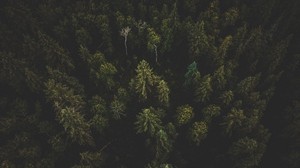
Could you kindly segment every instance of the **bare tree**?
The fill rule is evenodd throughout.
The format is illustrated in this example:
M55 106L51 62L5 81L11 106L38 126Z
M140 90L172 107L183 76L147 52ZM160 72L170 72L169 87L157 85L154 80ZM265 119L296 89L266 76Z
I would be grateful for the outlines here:
M131 27L130 29L127 25L127 27L121 29L123 30L120 31L120 35L124 37L124 42L126 53L126 55L128 55L127 48L127 38L128 34L131 30Z

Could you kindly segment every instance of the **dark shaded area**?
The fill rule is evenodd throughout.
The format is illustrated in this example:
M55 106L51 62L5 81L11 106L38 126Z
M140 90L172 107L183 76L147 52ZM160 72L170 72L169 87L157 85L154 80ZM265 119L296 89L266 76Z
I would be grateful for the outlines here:
M162 168L231 167L236 168L279 167L300 168L300 71L299 30L300 4L298 0L285 1L275 0L216 1L202 0L143 0L139 1L125 0L121 1L49 0L44 1L20 0L0 0L0 167L71 167L75 168L94 167L135 167Z

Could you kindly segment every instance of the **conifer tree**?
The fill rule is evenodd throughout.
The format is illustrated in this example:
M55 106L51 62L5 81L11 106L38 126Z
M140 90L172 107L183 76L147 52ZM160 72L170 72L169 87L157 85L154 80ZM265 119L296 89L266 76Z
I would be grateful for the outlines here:
M197 145L199 145L202 141L202 140L206 138L208 130L207 124L205 122L201 121L199 122L195 122L192 126L190 130L190 135L191 141L195 143Z
M158 98L160 102L166 105L170 104L169 103L169 95L170 91L168 86L166 82L164 80L160 80L157 86L158 94Z
M179 126L186 124L194 117L193 108L191 106L187 105L182 105L184 106L179 106L176 110L177 115L176 117L176 121Z
M209 75L207 75L203 77L197 87L195 93L197 103L198 102L204 102L208 101L210 97L213 90L212 91L211 80L211 76Z
M151 69L150 66L145 60L142 60L138 65L136 71L136 77L131 81L134 83L132 83L136 93L143 99L147 99L148 93L149 92L151 87L155 85L157 78L152 71L152 67Z
M137 115L137 120L135 123L137 131L137 133L146 133L152 135L150 136L154 136L157 132L161 130L162 126L162 122L158 115L156 114L153 108L154 107L149 107L151 108L143 109L143 111Z

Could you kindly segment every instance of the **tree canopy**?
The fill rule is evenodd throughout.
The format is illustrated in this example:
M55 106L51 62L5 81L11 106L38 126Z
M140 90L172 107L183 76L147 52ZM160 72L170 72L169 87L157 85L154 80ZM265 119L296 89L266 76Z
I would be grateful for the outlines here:
M27 0L1 0L0 5L0 138L0 167L7 168L44 168L61 167L84 168L100 167L141 168L167 168L226 167L241 168L274 167L278 166L296 168L300 167L300 136L299 132L300 120L299 43L300 15L299 11L300 3L296 0L285 2L277 0L228 1L212 0L162 0L158 1L142 0L133 1L125 0L105 1L63 0L31 1Z

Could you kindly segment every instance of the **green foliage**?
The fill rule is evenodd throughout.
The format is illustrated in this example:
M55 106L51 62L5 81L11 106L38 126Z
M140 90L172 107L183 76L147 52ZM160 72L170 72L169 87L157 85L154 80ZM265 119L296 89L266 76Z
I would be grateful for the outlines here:
M18 66L21 66L23 61L16 59L14 54L10 52L5 52L1 51L0 54L1 61L0 63L1 67L0 76L1 77L0 79L4 81L5 80L9 81L10 80L15 79L17 77L17 73L19 70Z
M117 92L117 96L118 100L119 100L123 102L128 102L130 99L129 95L127 90L121 87L119 88L118 88Z
M212 87L211 80L211 76L209 75L207 75L203 77L200 82L196 89L195 94L196 92L196 101L199 102L203 102L201 103L208 101L211 95L213 90Z
M225 37L220 46L218 50L218 56L216 60L214 60L215 64L218 66L222 66L224 63L224 59L226 58L230 45L231 47L232 41L232 36L230 35L226 37Z
M153 28L149 28L147 29L148 31L148 39L147 48L152 51L154 50L156 57L156 62L158 62L158 46L160 43L161 39L159 35L155 32Z
M63 135L58 134L54 136L49 139L48 142L51 146L54 151L58 152L62 152L66 150L67 145L62 136Z
M213 104L211 105L210 105L202 109L203 117L204 115L204 120L208 123L215 117L219 116L221 111L221 108L218 106Z
M227 10L224 14L224 20L225 18L224 26L227 26L234 25L234 24L237 20L239 17L239 10L236 8L231 8Z
M164 19L162 20L161 29L161 34L162 34L161 38L162 52L169 52L171 49L174 38L174 30L172 29L173 25L172 24L172 19L170 18L166 18L168 19Z
M124 111L125 113L125 108L126 108L125 104L120 101L116 99L112 101L110 107L112 114L114 119L119 119L123 116L125 116Z
M71 107L67 107L63 109L58 113L58 117L65 130L71 137L72 138L79 141L79 143L83 144L84 143L92 143L92 138L90 134L89 128L90 126L84 119L76 109Z
M52 103L55 108L59 109L67 106L74 107L74 108L79 110L83 107L84 103L83 99L80 95L76 94L74 90L59 82L57 82L53 79L49 79L45 84L46 90L46 92L45 90L48 100Z
M103 114L107 111L106 104L105 100L99 96L97 94L95 97L94 95L90 101L89 100L90 111L91 113L96 114Z
M176 114L176 123L180 126L186 124L194 117L193 108L191 106L187 105L185 105L177 107L176 112L177 116Z
M231 133L234 128L241 126L246 117L244 114L244 111L240 109L232 108L230 112L228 113L224 119L224 123L222 124L224 124L226 128L226 132L229 133Z
M170 142L167 134L164 130L160 130L156 133L156 137L158 146L157 148L160 150L167 150L165 151L169 152L171 147L169 142Z
M223 89L225 87L226 83L227 82L225 77L224 66L222 66L218 68L214 73L212 77L212 81L214 85L217 89Z
M86 48L82 46L81 45L80 52L81 56L86 62L89 69L90 77L91 80L95 82L96 85L100 85L100 82L110 89L113 87L114 87L115 83L113 78L117 71L116 67L112 64L106 61L105 57L101 52L97 52L93 54L90 54L89 50Z
M150 87L154 86L154 85L156 82L157 78L152 71L152 70L149 65L145 60L142 60L138 65L136 71L136 76L133 80L134 83L133 83L135 91L139 96L139 97L143 99L147 99L148 93L150 91Z
M57 117L59 121L63 126L65 131L68 133L71 138L81 144L86 144L84 143L92 144L92 138L90 134L90 125L86 122L84 118L80 112L82 109L84 104L83 100L81 96L74 93L74 90L67 87L60 83L56 82L51 78L45 85L47 90L46 91L47 96L49 100L52 104L57 113Z
M234 95L232 91L230 89L229 91L225 91L221 94L219 98L222 102L224 105L228 105L231 101L232 102Z
M208 130L207 124L205 122L201 121L199 122L197 122L193 123L193 124L190 130L190 137L191 141L195 143L197 145L201 145L199 144L203 141L202 140L206 138Z
M138 65L136 71L136 76L131 82L131 86L139 96L142 100L146 100L148 97L148 92L152 91L154 86L158 87L157 88L158 94L158 98L159 102L163 104L168 105L169 101L169 93L170 91L168 86L166 82L156 75L152 72L152 68L150 68L149 64L144 60L142 60Z
M185 77L185 81L184 86L188 86L194 83L194 84L197 83L200 78L200 73L197 68L197 64L194 60L194 62L190 64L187 68L187 71L184 76Z
M103 132L104 129L107 128L108 124L108 110L106 101L104 99L97 95L96 95L92 97L88 104L89 108L90 116L89 124L90 122L90 127L95 129L99 132Z
M162 126L162 122L158 115L156 113L155 115L155 110L151 107L149 108L143 109L143 111L137 115L137 120L135 123L137 131L137 133L146 133L152 135L150 136L154 136L160 129L161 131Z
M262 157L262 155L259 143L255 140L247 137L243 138L242 138L235 142L234 142L229 151L230 156L231 154L232 159L236 161L236 162L233 167L246 168L254 167L259 166L260 161Z
M28 37L25 39L29 41L24 44L24 47L28 50L28 54L38 54L36 53L43 55L44 59L48 64L50 66L56 69L63 70L70 70L74 69L73 61L72 60L67 51L63 48L53 39L47 35L41 32L37 32L37 39L31 39ZM37 56L39 55L34 55Z
M41 79L37 74L27 68L25 68L25 72L26 82L29 88L34 92L36 92L41 89L42 86Z
M199 164L203 167L272 167L264 163L271 162L280 167L299 167L299 129L298 103L293 104L288 110L283 112L284 106L289 105L292 100L299 100L299 87L289 88L293 85L298 86L298 71L297 47L298 13L299 3L274 0L266 1L211 1L205 0L147 1L67 1L39 1L5 0L0 2L0 93L0 167L127 167L151 167L155 168L192 167ZM269 127L275 139L269 144L270 132ZM273 156L279 149L284 152ZM267 148L267 156L262 156Z
M251 76L246 78L239 82L237 86L237 93L241 94L242 95L248 95L249 92L253 91L258 84L260 76L261 75L257 75L253 77Z
M81 161L81 165L79 166L73 166L76 167L81 167L79 168L86 167L97 167L95 168L99 167L99 168L103 166L101 166L103 161L101 160L103 160L101 154L101 152L92 152L86 151L88 152L82 152L80 153Z
M163 162L168 153L171 152L172 146L172 140L171 142L168 135L164 130L160 129L156 134L156 149L155 158L156 162Z
M203 56L207 51L209 47L209 42L208 37L205 31L205 24L202 20L201 22L196 24L194 28L191 30L190 31L190 39L189 37L190 48L189 50L191 55L195 58Z
M170 104L169 103L169 96L170 92L169 88L167 84L164 80L160 80L157 87L158 93L158 98L160 102L166 105Z

